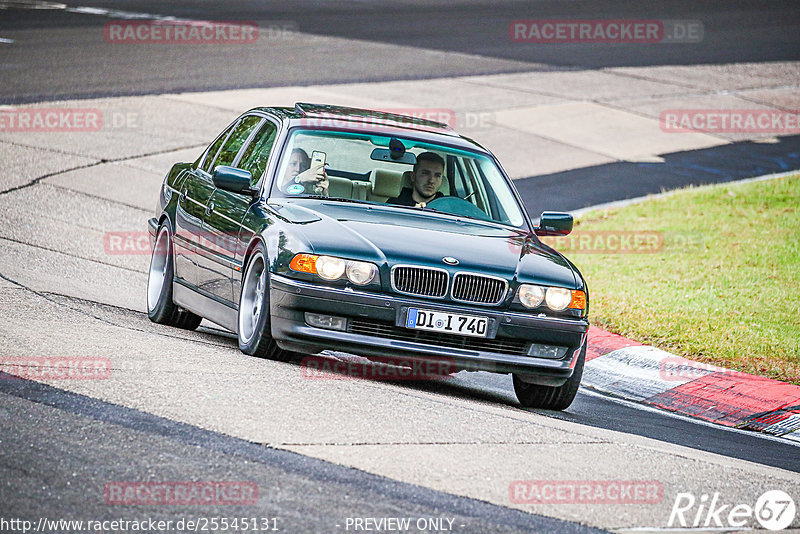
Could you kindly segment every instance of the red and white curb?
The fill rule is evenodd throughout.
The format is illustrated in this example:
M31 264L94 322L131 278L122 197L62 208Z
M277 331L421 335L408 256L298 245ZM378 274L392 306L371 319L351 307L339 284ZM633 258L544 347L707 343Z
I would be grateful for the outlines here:
M664 351L590 326L586 362L582 382L582 386L625 399L725 426L762 432L800 442L800 386L688 360Z

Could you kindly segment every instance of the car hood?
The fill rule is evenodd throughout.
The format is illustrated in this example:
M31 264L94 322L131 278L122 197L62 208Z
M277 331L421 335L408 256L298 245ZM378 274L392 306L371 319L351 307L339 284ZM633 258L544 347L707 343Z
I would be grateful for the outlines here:
M274 206L281 215L298 226L311 252L363 260L389 265L408 264L444 268L454 273L460 271L471 271L526 283L575 287L576 277L569 263L560 255L527 232L493 224L429 212L374 205L304 200ZM446 256L458 260L457 266L450 266L443 261Z

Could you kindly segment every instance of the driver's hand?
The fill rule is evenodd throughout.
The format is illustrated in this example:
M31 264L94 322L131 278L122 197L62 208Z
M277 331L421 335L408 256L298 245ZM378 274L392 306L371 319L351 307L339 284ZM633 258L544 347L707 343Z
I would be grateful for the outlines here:
M307 191L313 191L314 194L326 196L328 195L328 191L329 181L323 164L317 164L310 167L310 168L297 175L295 180L305 186Z

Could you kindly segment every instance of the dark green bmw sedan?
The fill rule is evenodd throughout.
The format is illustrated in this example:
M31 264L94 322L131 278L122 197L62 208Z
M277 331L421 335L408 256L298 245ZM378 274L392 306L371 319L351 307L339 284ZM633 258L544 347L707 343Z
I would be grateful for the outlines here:
M181 328L196 329L203 317L237 334L240 349L248 354L283 360L293 355L338 350L403 366L444 363L449 371L483 371L512 374L515 391L522 406L564 410L571 403L579 386L586 353L589 299L585 280L571 261L540 241L539 236L567 235L573 227L571 215L544 211L535 227L512 183L490 152L441 123L400 115L358 109L301 103L292 108L256 108L235 119L193 163L176 163L164 179L155 216L149 222L153 250L147 288L147 307L150 320Z

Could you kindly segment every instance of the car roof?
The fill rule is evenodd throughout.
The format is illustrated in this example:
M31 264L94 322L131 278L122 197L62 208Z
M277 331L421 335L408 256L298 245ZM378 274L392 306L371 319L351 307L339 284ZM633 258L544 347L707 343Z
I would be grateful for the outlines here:
M260 107L250 111L260 111L271 114L287 123L287 127L303 126L310 129L335 130L410 136L426 141L475 150L488 153L486 149L476 142L457 133L447 124L413 116L373 110L323 104L296 103L294 108L284 107Z

